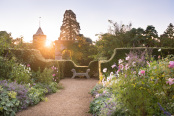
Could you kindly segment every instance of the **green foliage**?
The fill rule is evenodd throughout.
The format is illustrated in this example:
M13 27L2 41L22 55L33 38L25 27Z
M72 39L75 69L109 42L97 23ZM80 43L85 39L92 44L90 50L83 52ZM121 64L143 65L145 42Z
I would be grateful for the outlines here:
M97 50L96 46L95 46L89 42L87 41L86 36L85 38L82 34L82 36L77 36L77 42L76 42L70 46L68 46L68 49L71 50L71 56L73 61L77 64L82 66L86 66L88 65L90 61L94 60L94 56L97 54Z
M89 75L90 77L94 77L98 78L99 76L99 61L91 61L89 64L88 68L90 69Z
M29 83L31 78L30 75L31 75L30 68L22 64L16 63L16 61L14 57L13 56L11 60L10 58L10 60L6 58L0 57L0 74L1 74L0 78L3 79L9 79L13 81L15 80L19 83Z
M32 105L34 105L44 100L45 101L48 99L44 97L46 94L55 93L58 89L57 83L56 82L52 82L48 84L41 83L37 83L29 84L31 83L25 84L17 84L16 82L12 82L4 80L2 81L0 81L0 115L8 116L10 115L15 116L15 112L25 109L29 106Z
M11 80L15 80L19 83L27 83L31 82L30 78L31 80L31 74L30 70L32 70L30 68L24 65L20 64L16 64L18 63L14 64L12 67L12 70L10 74L11 74L10 78Z
M143 116L150 115L170 115L174 113L174 98L173 94L174 90L174 56L172 55L168 56L167 58L163 58L159 57L158 60L154 60L153 57L149 57L149 55L142 52L138 53L138 52L131 53L127 54L127 57L124 59L120 59L118 65L115 64L111 66L114 69L107 71L111 73L100 80L104 88L98 90L96 97L100 96L108 95L108 91L112 96L109 98L114 98L109 101L104 100L105 106L101 107L102 111L99 115L108 115L106 116L115 115L139 115ZM100 107L101 105L96 103L95 107ZM112 107L117 107L114 110L116 111L112 112ZM113 88L111 89L108 90L108 88Z
M128 108L131 115L159 115L159 113L163 113L160 110L158 103L162 104L162 106L165 106L165 110L171 113L174 113L172 105L166 105L169 104L173 101L171 92L173 92L172 86L170 86L166 84L167 80L168 79L173 77L173 70L168 68L168 64L170 60L164 61L159 60L157 61L159 62L155 61L149 64L150 67L148 67L144 66L140 68L136 67L137 68L131 68L127 70L124 69L124 73L119 75L119 83L113 87L118 89L120 101L124 103L126 108ZM145 70L145 74L141 74L141 70ZM135 70L135 73L131 73L134 72Z
M16 98L17 93L13 91L8 91L2 88L2 86L0 86L0 90L1 88L0 93L0 115L7 116L15 116L15 112L17 111L17 107L19 107L19 105L20 101Z
M101 108L104 104L105 99L106 101L106 97L98 97L100 98L95 98L90 104L90 109L89 113L93 113L91 114L98 116L99 115L101 111Z
M39 102L45 99L45 93L49 92L48 91L46 88L38 87L34 87L36 86L29 88L28 93L28 95L31 100L32 105L38 104Z
M115 63L118 64L118 60L121 59L122 59L127 56L125 55L128 54L130 51L139 52L139 53L144 51L144 50L148 51L148 54L150 54L157 60L159 55L161 57L166 57L167 55L174 54L174 49L172 48L150 48L140 47L136 47L134 48L118 48L114 49L114 52L109 60L105 60L104 62L104 60L99 62L100 63L99 66L100 66L99 69L100 73L99 71L100 75L101 75L102 70L105 68L109 69L107 70L112 70L111 66ZM159 51L157 50L161 49L161 51Z
M113 50L116 48L139 47L174 47L174 28L173 24L170 23L168 27L164 33L159 37L157 32L154 26L150 25L147 26L145 30L141 28L131 28L131 24L127 25L122 24L118 25L118 23L109 20L112 26L110 28L108 33L100 34L99 39L100 40L96 41L96 46L98 50L98 54L94 57L97 59L101 59L102 57L102 60L107 59L109 59L112 54L113 54Z
M170 23L165 32L163 32L165 33L161 35L160 38L160 46L167 47L174 47L174 27L172 23Z
M79 34L80 26L78 22L76 21L76 17L75 13L71 10L66 10L64 14L64 16L63 23L61 27L60 40L75 40L76 36Z
M11 51L10 53L7 49L5 52L6 55L7 53L9 57L11 57L13 53L17 60L17 61L22 63L23 64L30 64L30 67L32 71L37 72L39 69L40 67L40 71L43 72L43 71L46 67L49 68L52 66L54 66L58 68L58 79L60 79L66 77L72 77L72 74L71 69L73 69L73 68L80 71L86 71L89 67L90 71L89 73L91 77L98 77L98 61L91 61L89 64L89 66L77 66L73 61L69 60L47 60L44 58L42 56L38 50L20 49L11 49Z
M4 49L10 48L11 46L12 36L11 38L11 33L7 33L6 31L0 31L0 53L2 53Z
M48 84L52 82L53 80L53 75L52 77L53 73L53 70L51 69L45 68L42 73L40 69L34 74L33 73L33 77L35 81L35 82L39 82Z
M125 115L127 111L126 110L120 102L118 102L115 96L115 95L112 94L112 88L103 86L102 84L97 84L91 91L91 93L94 98L94 99L90 104L90 110L89 112L94 115L99 116L111 116L111 115L115 116L116 115L120 116ZM112 114L116 114L114 115Z

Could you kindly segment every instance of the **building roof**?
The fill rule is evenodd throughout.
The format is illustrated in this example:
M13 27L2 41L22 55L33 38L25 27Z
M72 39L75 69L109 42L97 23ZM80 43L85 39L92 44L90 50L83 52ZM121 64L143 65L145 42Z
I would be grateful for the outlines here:
M40 26L35 35L44 35L43 31L42 30Z

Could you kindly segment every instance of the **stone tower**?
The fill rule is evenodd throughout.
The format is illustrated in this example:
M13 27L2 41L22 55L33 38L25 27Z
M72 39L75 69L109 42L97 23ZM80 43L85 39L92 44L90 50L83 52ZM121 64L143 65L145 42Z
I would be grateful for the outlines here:
M41 28L42 27L39 27L36 33L36 34L33 35L33 40L34 48L38 49L44 46L46 41L46 34L45 36Z

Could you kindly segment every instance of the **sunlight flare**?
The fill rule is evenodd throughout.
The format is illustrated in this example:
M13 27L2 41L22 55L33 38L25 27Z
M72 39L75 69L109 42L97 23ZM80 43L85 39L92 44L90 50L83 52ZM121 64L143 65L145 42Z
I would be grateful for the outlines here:
M52 42L50 40L46 40L45 45L46 47L50 47Z

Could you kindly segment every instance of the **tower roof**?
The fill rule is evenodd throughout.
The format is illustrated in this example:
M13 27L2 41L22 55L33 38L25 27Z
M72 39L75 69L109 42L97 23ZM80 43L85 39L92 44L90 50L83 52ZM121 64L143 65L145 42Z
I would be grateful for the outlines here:
M43 31L42 30L40 26L35 35L44 35Z

